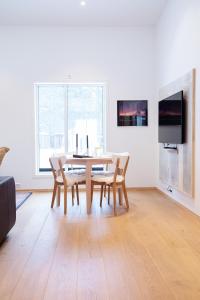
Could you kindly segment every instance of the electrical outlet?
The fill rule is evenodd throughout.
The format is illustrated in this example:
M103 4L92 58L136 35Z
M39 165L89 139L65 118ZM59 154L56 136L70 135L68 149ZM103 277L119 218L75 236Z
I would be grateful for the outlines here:
M170 186L168 186L167 189L168 192L172 193L173 191L172 187Z

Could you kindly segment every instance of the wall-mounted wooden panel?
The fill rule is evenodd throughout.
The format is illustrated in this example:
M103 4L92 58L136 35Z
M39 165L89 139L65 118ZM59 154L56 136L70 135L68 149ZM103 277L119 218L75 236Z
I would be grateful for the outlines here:
M177 150L170 150L164 149L162 144L160 144L159 155L159 174L160 180L164 183L169 185L183 193L188 195L192 197L194 196L194 161L195 157L194 148L194 138L195 130L194 126L195 110L195 68L193 70L177 80L164 87L160 91L159 96L160 100L168 97L182 90L183 92L186 108L186 142L181 145L177 145Z

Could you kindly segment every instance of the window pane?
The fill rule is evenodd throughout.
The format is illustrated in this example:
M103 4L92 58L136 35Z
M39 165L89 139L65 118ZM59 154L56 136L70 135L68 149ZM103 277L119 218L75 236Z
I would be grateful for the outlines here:
M98 148L104 150L104 141L103 106L104 108L103 99L104 87L99 85L59 84L42 84L37 86L37 95L38 135L38 148L37 152L38 170L44 171L50 168L49 161L49 157L55 154L68 152L75 153L76 149L76 133L79 137L79 153L83 154L87 152L86 143L86 134L89 138L89 153L93 155Z
M88 135L89 141L89 149L90 153L94 153L96 147L103 147L104 143L103 136L103 87L95 86L82 86L77 85L73 86L69 86L68 91L68 151L73 153L76 149L76 134L78 134L79 140L79 152L84 154L87 150L86 145L86 135Z
M64 112L65 92L65 88L62 86L46 85L48 86L39 86L38 91L38 117L39 151L39 168L49 168L49 157L54 153L65 153L64 126Z

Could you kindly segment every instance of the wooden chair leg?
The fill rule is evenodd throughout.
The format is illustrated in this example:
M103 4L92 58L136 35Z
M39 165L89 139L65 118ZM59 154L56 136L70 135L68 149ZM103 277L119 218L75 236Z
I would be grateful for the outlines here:
M122 185L122 187L124 195L126 205L127 211L129 208L129 203L127 193L125 182L123 182Z
M60 200L61 188L59 185L58 187L57 190L58 188L57 197L57 206L60 206Z
M67 212L67 186L64 185L64 213L66 216Z
M77 200L77 204L78 206L80 202L79 201L79 188L77 183L76 186L76 194Z
M114 183L113 188L113 201L114 215L116 215L116 186Z
M122 191L120 186L118 189L119 205L121 206L122 204Z
M100 198L100 207L102 207L103 191L104 187L103 183L102 185L101 183L101 187Z
M72 206L74 206L74 186L75 185L71 186L72 200Z
M52 196L51 208L53 208L56 195L57 189L57 185L55 182Z
M108 205L110 205L110 185L108 185Z
M94 184L92 183L91 183L91 205L93 200Z

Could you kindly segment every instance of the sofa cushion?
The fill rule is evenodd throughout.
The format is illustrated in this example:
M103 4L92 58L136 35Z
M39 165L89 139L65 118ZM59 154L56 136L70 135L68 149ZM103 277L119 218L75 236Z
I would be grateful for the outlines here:
M1 177L0 175L0 243L1 243L7 234L14 225L16 220L16 199L15 186L15 182L13 177Z

